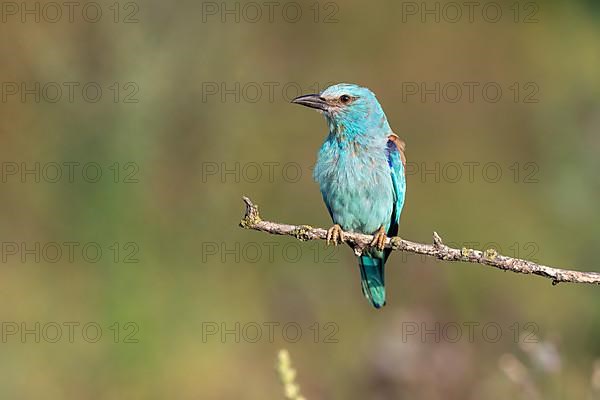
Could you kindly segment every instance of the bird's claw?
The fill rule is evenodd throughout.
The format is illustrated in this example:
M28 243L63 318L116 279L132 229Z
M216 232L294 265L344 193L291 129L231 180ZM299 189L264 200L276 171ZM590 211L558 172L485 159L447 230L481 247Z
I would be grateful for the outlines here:
M383 226L381 226L378 231L374 234L374 238L370 244L372 247L376 247L378 250L382 251L384 248L387 237Z
M336 224L327 230L326 242L329 246L331 241L336 246L340 243L341 243L345 241L345 236L343 231L340 226L341 225Z

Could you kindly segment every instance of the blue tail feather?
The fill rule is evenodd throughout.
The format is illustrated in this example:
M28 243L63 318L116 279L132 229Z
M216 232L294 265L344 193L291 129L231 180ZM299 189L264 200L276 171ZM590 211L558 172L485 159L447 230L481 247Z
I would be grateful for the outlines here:
M385 295L384 270L385 260L383 257L375 257L363 255L359 257L359 263L361 275L362 292L375 308L381 308L386 304Z

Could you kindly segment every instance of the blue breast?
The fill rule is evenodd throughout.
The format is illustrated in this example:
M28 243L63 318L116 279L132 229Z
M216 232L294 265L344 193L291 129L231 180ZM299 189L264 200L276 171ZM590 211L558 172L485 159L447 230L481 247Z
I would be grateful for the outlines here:
M394 204L393 184L391 178L391 172L386 153L387 140L383 139L368 146L358 146L352 143L342 144L330 137L322 146L315 166L314 177L319 184L323 198L334 222L338 224L345 230L370 234L375 232L382 224L387 231L389 227Z

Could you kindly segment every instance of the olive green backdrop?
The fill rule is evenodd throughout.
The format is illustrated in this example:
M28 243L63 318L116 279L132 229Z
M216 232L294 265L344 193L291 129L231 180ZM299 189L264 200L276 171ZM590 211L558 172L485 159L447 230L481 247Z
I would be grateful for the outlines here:
M288 103L295 95L319 91L332 82L355 82L371 88L377 95L395 132L407 141L408 190L399 233L406 239L430 243L434 230L457 247L489 248L555 266L598 271L600 169L600 11L594 2L476 2L346 2L165 2L153 1L77 3L3 3L0 26L0 154L1 328L0 397L8 399L274 399L284 396L274 368L278 349L289 349L303 394L309 399L413 399L598 398L600 387L600 287L563 284L553 287L549 280L495 270L481 265L443 262L395 253L387 265L388 306L373 310L361 294L358 268L350 250L239 229L244 193L258 203L265 219L325 227L331 222L310 171L327 128L320 114Z

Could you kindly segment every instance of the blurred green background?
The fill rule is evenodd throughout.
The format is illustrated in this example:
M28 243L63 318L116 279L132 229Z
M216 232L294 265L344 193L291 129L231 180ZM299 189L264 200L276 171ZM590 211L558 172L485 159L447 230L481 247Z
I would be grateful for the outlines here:
M1 116L1 328L0 399L274 399L284 397L274 369L277 350L289 349L303 393L308 399L411 399L600 398L600 293L598 287L563 284L553 287L548 280L498 271L479 265L442 262L396 252L387 265L388 306L375 311L361 295L357 264L349 248L326 249L323 243L306 243L238 228L244 193L260 205L264 219L326 227L331 224L310 170L327 129L320 115L288 102L296 95L322 90L331 82L355 82L374 90L394 130L407 142L408 190L400 231L403 238L428 243L435 229L449 244L479 248L495 246L503 253L561 267L600 271L596 254L600 233L600 73L600 11L594 1L482 2L470 17L463 3L330 1L326 2L164 2L154 1L77 3L70 18L68 7L40 2L3 2L0 29ZM66 323L75 323L71 339Z

